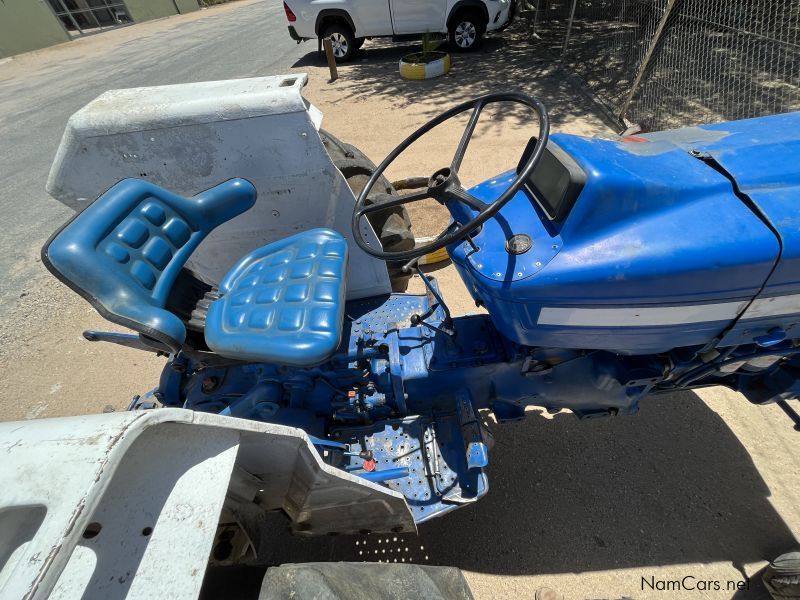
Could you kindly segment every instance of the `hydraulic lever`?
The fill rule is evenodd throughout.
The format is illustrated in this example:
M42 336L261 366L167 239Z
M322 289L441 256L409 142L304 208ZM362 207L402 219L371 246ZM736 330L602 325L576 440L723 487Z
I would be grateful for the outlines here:
M455 331L452 326L452 317L449 309L441 295L428 277L421 269L418 263L420 257L415 257L402 267L403 272L408 272L413 268L421 279L427 290L436 301L423 315L413 314L410 319L411 324L415 326L420 324L432 330L442 333L451 337L455 335ZM425 322L435 311L440 306L445 314L441 328Z

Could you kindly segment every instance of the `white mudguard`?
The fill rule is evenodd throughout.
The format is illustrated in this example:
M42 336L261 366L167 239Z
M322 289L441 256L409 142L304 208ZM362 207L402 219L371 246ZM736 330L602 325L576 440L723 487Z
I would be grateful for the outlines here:
M352 242L351 223L354 197L343 175L334 165L317 135L323 114L302 97L301 90L307 82L307 74L126 89L107 91L70 117L47 182L47 193L75 210L81 210L118 181L130 177L149 180L175 193L191 196L236 176L253 182L259 195L255 207L212 231L186 264L203 279L216 284L242 256L265 244L314 227L334 228ZM347 291L349 300L389 293L391 288L385 263L368 255L351 242ZM373 244L379 244L373 230L365 231Z
M252 510L284 509L298 532L308 534L407 531L415 531L414 520L402 494L324 464L305 433L299 429L177 409L155 409L139 411L0 424L0 454L4 458L0 476L0 598L153 598L192 599L198 596L222 509L250 506Z

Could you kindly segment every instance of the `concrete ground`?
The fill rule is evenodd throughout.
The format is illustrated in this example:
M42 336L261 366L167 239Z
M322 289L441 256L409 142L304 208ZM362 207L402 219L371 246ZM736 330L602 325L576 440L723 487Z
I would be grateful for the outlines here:
M275 561L393 559L462 567L477 598L529 598L543 585L559 590L567 598L653 598L676 595L691 598L762 598L766 594L756 577L745 591L728 591L728 585L756 575L768 559L795 546L800 526L800 439L778 407L753 407L741 396L719 388L648 399L637 417L581 422L566 414L547 419L534 415L525 422L497 427L489 472L492 489L486 499L421 527L419 536L343 537L306 541L288 536L281 516L274 518ZM297 72L310 73L306 96L325 113L324 127L378 160L418 125L453 104L491 90L520 89L540 97L550 107L554 130L591 135L613 135L586 93L532 46L521 42L525 28L517 27L488 41L481 53L455 56L452 74L429 82L405 82L396 73L397 60L409 47L368 41L356 62L339 68L340 80L332 84L311 43L296 46L287 36L280 0L244 0L203 11L104 33L0 63L0 203L7 225L0 236L0 343L0 414L4 420L66 415L124 408L133 394L153 387L164 360L116 347L86 343L79 334L86 328L108 328L89 306L50 277L38 262L39 247L71 213L44 193L44 182L68 116L106 89ZM487 113L463 167L465 183L476 183L514 165L534 126L519 112ZM392 178L425 175L448 163L460 131L457 122L418 146L390 171ZM450 267L436 272L456 313L474 310ZM428 206L414 212L416 234L433 233L444 218ZM658 582L686 578L699 589L681 594L660 591ZM240 586L257 585L257 573L241 574ZM723 591L712 591L703 581L719 582Z

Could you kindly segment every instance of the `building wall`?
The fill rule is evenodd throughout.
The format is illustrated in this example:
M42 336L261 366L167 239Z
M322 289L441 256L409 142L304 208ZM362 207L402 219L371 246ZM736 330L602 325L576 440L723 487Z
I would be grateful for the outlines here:
M2 58L68 41L70 37L52 11L46 0L0 0L0 58ZM198 0L125 0L125 4L133 21L138 22L199 10Z
M198 0L124 0L129 13L135 22L140 22L153 19L160 18L176 14L177 12L184 13L199 9Z
M199 5L198 0L176 0L176 4L180 13L183 14L195 11L200 9Z
M126 0L125 4L132 19L136 22L140 22L153 19L165 17L176 13L175 5L173 0Z
M0 58L6 57L68 41L70 38L48 5L45 0L0 0Z

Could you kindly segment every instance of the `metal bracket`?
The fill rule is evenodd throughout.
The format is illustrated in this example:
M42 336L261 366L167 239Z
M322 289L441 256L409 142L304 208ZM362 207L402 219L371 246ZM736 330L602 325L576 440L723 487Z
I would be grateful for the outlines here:
M404 416L407 414L406 396L404 389L402 375L402 367L398 335L397 331L392 331L387 334L385 339L389 346L389 361L392 390L395 398L395 403L399 412Z
M162 349L155 346L158 342L153 341L153 345L147 343L137 334L125 334L109 332L103 332L91 330L87 330L82 333L86 340L92 342L107 342L134 349L146 351L165 355L171 352L165 347Z
M478 468L485 468L488 464L488 448L483 439L483 434L480 423L474 411L469 395L465 393L460 393L458 397L457 409L463 438L466 449L467 463L469 469Z

